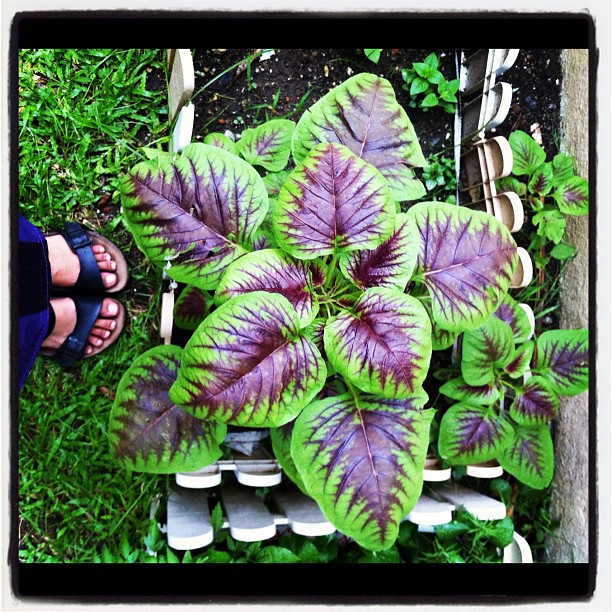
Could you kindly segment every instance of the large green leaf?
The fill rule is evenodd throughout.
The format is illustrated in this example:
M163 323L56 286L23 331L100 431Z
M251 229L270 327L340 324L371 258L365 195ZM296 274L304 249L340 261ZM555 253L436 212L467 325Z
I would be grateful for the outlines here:
M149 350L139 356L125 373L120 381L110 416L108 436L111 454L129 470L157 473L170 473L196 470L212 463L222 456L220 445L226 435L226 425L212 421L205 421L195 418L169 399L168 390L176 379L182 351L178 346L162 345Z
M506 418L496 412L493 407L482 406L460 403L452 406L445 412L441 420L438 438L438 451L443 458L454 465L465 465L487 461L496 457L512 441L513 431L512 425Z
M510 415L515 422L522 425L531 426L535 426L544 425L555 418L558 414L559 406L559 397L550 387L546 379L540 376L532 376L525 384L516 391L516 395L510 409Z
M420 390L411 397L401 400L387 400L371 396L350 393L313 402L297 418L292 434L291 453L308 492L317 502L326 518L340 531L354 539L363 547L372 550L385 550L392 546L397 537L400 523L417 501L422 487L422 471L429 439L428 433L433 415L433 410L424 411L420 409L427 400L426 394Z
M512 173L515 175L531 175L545 162L546 154L540 145L528 134L520 130L515 130L510 135L508 140L513 154L513 162Z
M417 238L417 229L407 214L402 213L395 215L395 226L390 236L383 242L373 249L346 252L341 255L339 263L342 273L354 284L362 289L377 287L397 288L403 291L411 277L416 263L418 245Z
M292 432L296 421L291 421L282 426L270 429L270 439L274 455L284 473L304 494L308 494L302 479L297 470L291 454L291 444Z
M236 425L258 427L277 427L291 420L314 398L325 382L326 366L316 346L301 332L296 311L285 297L280 294L256 291L234 297L209 315L197 329L185 346L177 380L170 390L170 397L194 415Z
M576 329L574 330L553 330L542 333L536 340L536 364L533 370L546 378L553 391L561 395L568 396L576 395L588 389L589 373L589 364L588 360L589 348L588 329Z
M507 228L490 214L454 205L437 202L427 202L414 205L407 211L419 230L419 248L416 267L412 280L425 285L430 295L432 316L439 326L450 331L461 332L479 327L499 305L507 292L518 257L516 244Z
M497 372L502 371L510 362L514 355L514 345L512 331L508 324L495 317L490 317L483 325L474 330L463 333L461 369L464 380L469 384L475 386L488 385L493 381Z
M483 405L487 406L492 404L498 400L500 395L500 390L497 385L491 383L480 386L473 386L466 383L460 376L449 380L440 387L439 392L452 399L474 405Z
M226 271L217 288L215 296L217 303L222 303L233 297L255 291L266 291L280 294L287 298L297 312L301 326L305 326L312 322L318 311L318 303L313 293L310 270L306 262L292 259L282 251L278 249L264 249L246 255L231 264Z
M538 427L517 427L511 442L503 452L497 456L497 460L504 470L516 477L519 481L535 489L544 489L551 483L554 469L554 455L552 439L547 425Z
M394 226L395 203L391 197L386 183L381 175L374 167L355 156L348 148L338 144L323 144L314 148L299 167L295 169L280 189L273 219L274 232L278 244L293 256L302 259L310 259L327 254L375 247L389 236Z
M425 167L426 162L413 126L404 109L396 100L395 93L389 81L373 74L361 73L350 78L329 92L309 109L299 120L293 136L293 154L296 164L301 162L311 149L324 142L338 143L346 146L356 155L377 168L389 183L394 199L401 201L417 199L425 195L424 185L415 177L412 167Z
M552 195L562 213L576 216L587 214L589 209L589 185L587 181L581 177L573 176L557 188Z
M295 125L293 121L285 119L272 119L254 128L250 128L243 131L236 145L237 150L242 157L251 164L261 166L270 172L279 172L284 169L288 162L291 152L291 141Z
M352 312L343 312L328 321L324 332L325 350L331 365L348 380L365 392L379 395L386 398L407 398L422 385L428 370L431 356L431 325L426 311L417 299L394 289L372 288L364 292L355 304Z
M185 147L181 155L175 159L165 156L137 164L122 183L122 204L124 217L139 247L155 264L166 267L170 263L167 273L173 279L205 289L214 289L227 265L250 250L255 232L265 217L268 207L268 196L262 180L253 167L238 157L215 146L195 142Z

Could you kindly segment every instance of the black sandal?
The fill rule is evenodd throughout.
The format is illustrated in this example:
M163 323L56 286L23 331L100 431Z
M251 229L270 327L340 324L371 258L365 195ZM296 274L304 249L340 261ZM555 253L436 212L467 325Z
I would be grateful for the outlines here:
M86 229L79 222L66 222L63 229L59 232L47 234L47 236L61 234L73 252L78 256L80 264L80 273L74 286L65 288L52 288L59 293L73 293L95 295L111 294L119 292L126 286L129 276L127 263L119 248L109 240L96 232ZM105 287L102 280L102 275L92 250L92 245L101 245L116 263L116 269L112 271L117 277L117 282L110 288Z
M114 330L110 330L109 338L102 339L104 343L98 347L94 346L92 353L85 355L85 351L88 344L88 337L100 313L103 297L99 296L75 295L70 298L74 301L76 309L76 317L77 321L74 329L61 346L56 350L43 348L39 351L41 355L52 357L57 359L60 365L67 367L73 367L84 358L92 357L103 351L115 342L123 330L125 322L125 308L120 302L113 300L119 308L118 314L111 319L117 322Z

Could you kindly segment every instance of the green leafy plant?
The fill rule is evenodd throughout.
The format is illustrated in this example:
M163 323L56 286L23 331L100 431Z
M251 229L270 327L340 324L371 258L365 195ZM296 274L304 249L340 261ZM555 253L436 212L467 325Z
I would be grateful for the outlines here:
M197 289L203 318L184 346L157 346L137 358L121 380L110 417L109 438L112 454L130 470L165 473L194 470L216 461L228 425L270 428L273 449L287 476L312 498L338 530L371 552L391 549L401 522L419 498L433 410L424 408L428 398L423 386L438 337L455 338L463 332L478 329L503 302L518 258L516 245L507 228L490 215L440 202L419 202L400 213L400 203L417 200L425 191L413 170L426 164L413 127L388 81L372 74L359 74L334 88L313 105L294 126L277 122L244 132L235 147L215 136L215 143L188 144L180 155L162 155L134 166L122 187L123 213L139 248L172 279Z
M496 459L503 468L523 483L535 489L544 489L552 480L554 464L553 445L549 424L558 414L561 396L576 395L588 389L588 333L586 329L546 331L530 341L530 325L524 310L511 296L506 295L501 305L484 324L463 334L460 365L461 375L446 382L440 388L440 392L456 402L447 409L441 419L438 441L438 452L450 465L464 465L484 462Z
M402 69L402 77L405 82L403 89L409 92L410 101L409 106L418 107L426 111L434 107L439 107L449 113L454 113L458 101L456 95L460 84L459 79L447 80L439 69L439 58L435 53L431 53L421 62L413 62L412 67Z
M532 211L531 219L536 228L530 244L530 251L537 252L542 247L551 242L555 245L551 251L551 256L558 259L565 259L572 256L575 251L574 247L563 242L566 224L566 215L578 216L588 214L589 189L587 181L575 174L575 158L563 153L557 153L551 161L546 161L546 152L529 134L519 130L510 133L509 140L513 155L512 175L498 181L499 189L515 191L521 198L527 209Z
M434 154L427 158L428 165L423 169L421 177L427 190L429 198L450 203L455 203L456 199L456 188L457 184L455 170L455 164L454 159Z
M484 521L459 508L451 522L435 526L433 534L421 534L416 532L417 526L408 522L403 524L398 539L398 548L402 556L412 563L501 563L503 559L501 550L512 542L514 531L513 522L509 517L499 520Z

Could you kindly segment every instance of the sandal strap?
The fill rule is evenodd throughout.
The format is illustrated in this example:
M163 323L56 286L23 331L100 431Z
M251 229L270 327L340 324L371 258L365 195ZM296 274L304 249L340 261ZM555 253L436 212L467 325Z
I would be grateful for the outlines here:
M92 242L90 236L82 225L77 222L65 222L64 229L60 232L74 253L78 256L80 263L80 271L79 276L74 286L74 291L80 293L97 294L101 294L105 292L105 288L102 281L102 276L91 247Z
M55 355L61 366L72 367L83 358L87 343L87 339L99 315L102 303L102 297L92 296L73 296L72 298L75 304L77 321L75 328L55 354Z

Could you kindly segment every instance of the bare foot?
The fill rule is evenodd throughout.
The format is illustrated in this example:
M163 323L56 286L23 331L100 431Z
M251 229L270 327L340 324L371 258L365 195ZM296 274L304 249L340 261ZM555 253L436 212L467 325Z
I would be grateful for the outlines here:
M57 234L46 238L49 253L52 281L52 287L72 287L76 282L80 272L80 263L77 254L72 251L63 236ZM112 288L117 282L117 276L113 271L118 267L116 263L102 245L92 245L92 251L102 275L102 281L105 288Z
M76 308L72 298L52 298L51 303L57 321L52 331L43 342L42 347L53 350L57 350L76 327ZM119 308L116 302L109 298L103 300L99 315L88 337L88 344L85 351L85 355L90 355L95 348L100 348L116 327L117 323L114 319L119 313Z

